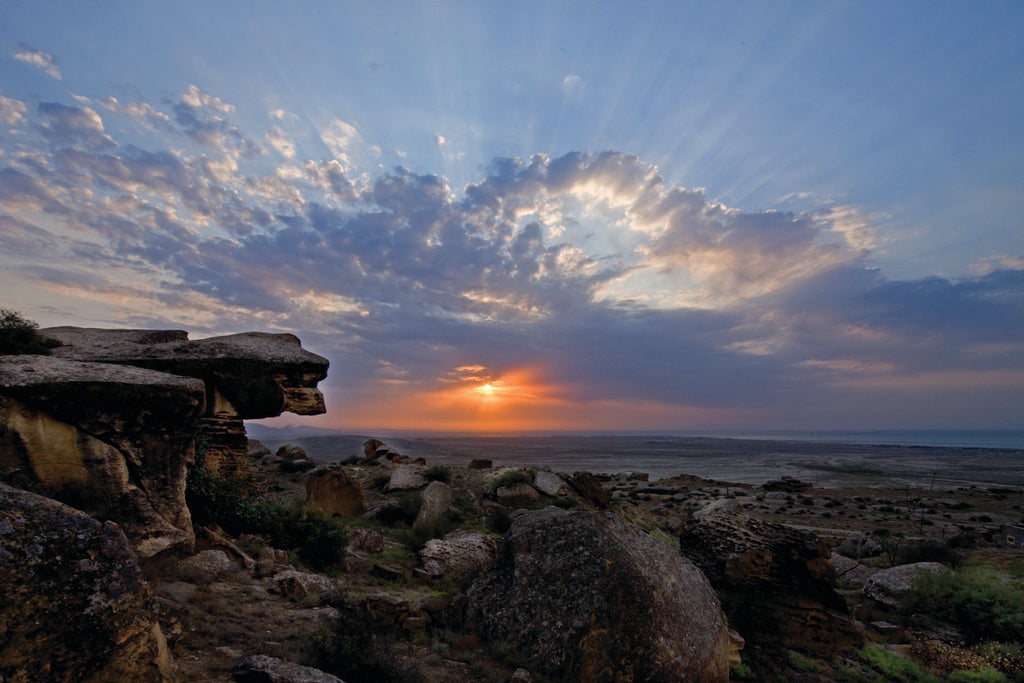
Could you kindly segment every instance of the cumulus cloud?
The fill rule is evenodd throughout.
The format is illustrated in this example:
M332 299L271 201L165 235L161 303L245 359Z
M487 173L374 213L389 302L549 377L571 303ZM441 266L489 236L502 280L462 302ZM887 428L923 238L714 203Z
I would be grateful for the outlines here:
M63 80L63 77L53 56L45 51L33 49L23 44L19 46L19 51L14 53L14 58L19 61L23 62L42 70L49 76L57 80Z
M258 153L258 147L252 140L242 134L241 130L224 116L233 112L234 106L226 103L217 97L204 92L194 85L190 85L173 106L176 121L187 135L201 144L215 149L226 155L253 154Z
M39 103L37 110L39 114L38 126L50 139L60 143L77 143L89 147L101 147L115 145L113 139L106 133L102 119L96 111L88 107L79 107L50 102Z
M636 401L688 411L763 410L765 405L814 407L846 390L856 399L896 377L975 377L980 385L998 374L1024 370L1024 269L1019 259L994 256L969 277L890 281L866 264L877 241L876 220L853 207L832 204L811 212L744 211L715 200L703 190L671 185L650 162L616 151L497 159L470 185L455 191L443 176L400 168L353 177L353 170L379 152L353 124L334 118L319 133L334 158L309 158L288 135L288 112L271 115L270 129L254 133L281 156L248 155L253 139L231 122L233 107L192 85L173 106L173 119L144 103L101 102L154 136L147 149L114 139L88 104L43 103L23 108L0 102L31 139L0 157L0 264L33 284L75 301L75 287L86 287L91 305L117 299L119 316L132 324L197 322L212 331L257 327L308 331L307 344L329 353L350 392L365 397L396 381L425 391L513 377L540 377L561 402ZM73 264L74 277L58 275L54 263ZM182 134L201 144L181 150Z
M137 119L151 123L158 123L170 121L168 115L154 108L148 103L140 102L122 103L117 98L111 97L107 97L101 103L102 106L111 111L122 113Z
M350 172L357 166L371 159L379 158L382 152L379 146L368 144L355 126L340 119L333 119L320 132L320 138L346 172Z
M16 125L22 120L27 110L27 104L18 100L0 95L0 121L8 125Z

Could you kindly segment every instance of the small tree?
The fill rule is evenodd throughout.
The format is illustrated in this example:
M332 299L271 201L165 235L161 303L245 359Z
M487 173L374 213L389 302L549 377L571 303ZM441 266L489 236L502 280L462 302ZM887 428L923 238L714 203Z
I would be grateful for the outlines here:
M6 309L0 309L0 355L11 355L32 354L49 355L50 351L45 339L38 334L38 324L25 318L18 312Z

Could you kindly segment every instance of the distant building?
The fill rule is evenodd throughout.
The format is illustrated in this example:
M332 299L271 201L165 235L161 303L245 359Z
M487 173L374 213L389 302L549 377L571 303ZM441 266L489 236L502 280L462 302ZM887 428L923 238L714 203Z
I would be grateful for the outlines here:
M1024 549L1024 525L1013 525L1007 524L1002 526L1001 531L1003 546L1007 548L1013 548Z

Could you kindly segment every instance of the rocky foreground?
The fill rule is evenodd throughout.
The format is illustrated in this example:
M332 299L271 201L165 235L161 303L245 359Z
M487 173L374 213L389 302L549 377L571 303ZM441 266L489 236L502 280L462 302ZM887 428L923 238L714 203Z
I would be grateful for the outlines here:
M315 462L293 445L272 452L245 437L241 420L289 411L308 413L324 410L316 388L328 365L288 335L239 335L192 342L181 332L43 329L63 343L54 356L0 356L0 584L8 598L0 607L0 681L558 681L895 680L881 657L913 655L941 676L975 653L961 626L918 618L900 602L917 574L943 572L964 555L1010 574L1024 570L1020 550L1000 548L1000 527L1022 521L1022 490L1013 488L948 490L818 489L790 478L753 486L680 476L651 482L643 473L615 476L505 467L482 458L465 467L440 466L404 456L375 438L340 466ZM1000 675L1016 676L1012 656Z

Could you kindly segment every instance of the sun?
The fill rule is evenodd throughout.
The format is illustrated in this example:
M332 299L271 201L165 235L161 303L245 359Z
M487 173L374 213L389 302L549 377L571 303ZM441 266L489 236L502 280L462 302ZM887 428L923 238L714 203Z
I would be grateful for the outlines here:
M493 398L500 392L499 383L500 385L500 380L496 382L488 382L480 386L476 387L473 391L480 396L484 398Z

